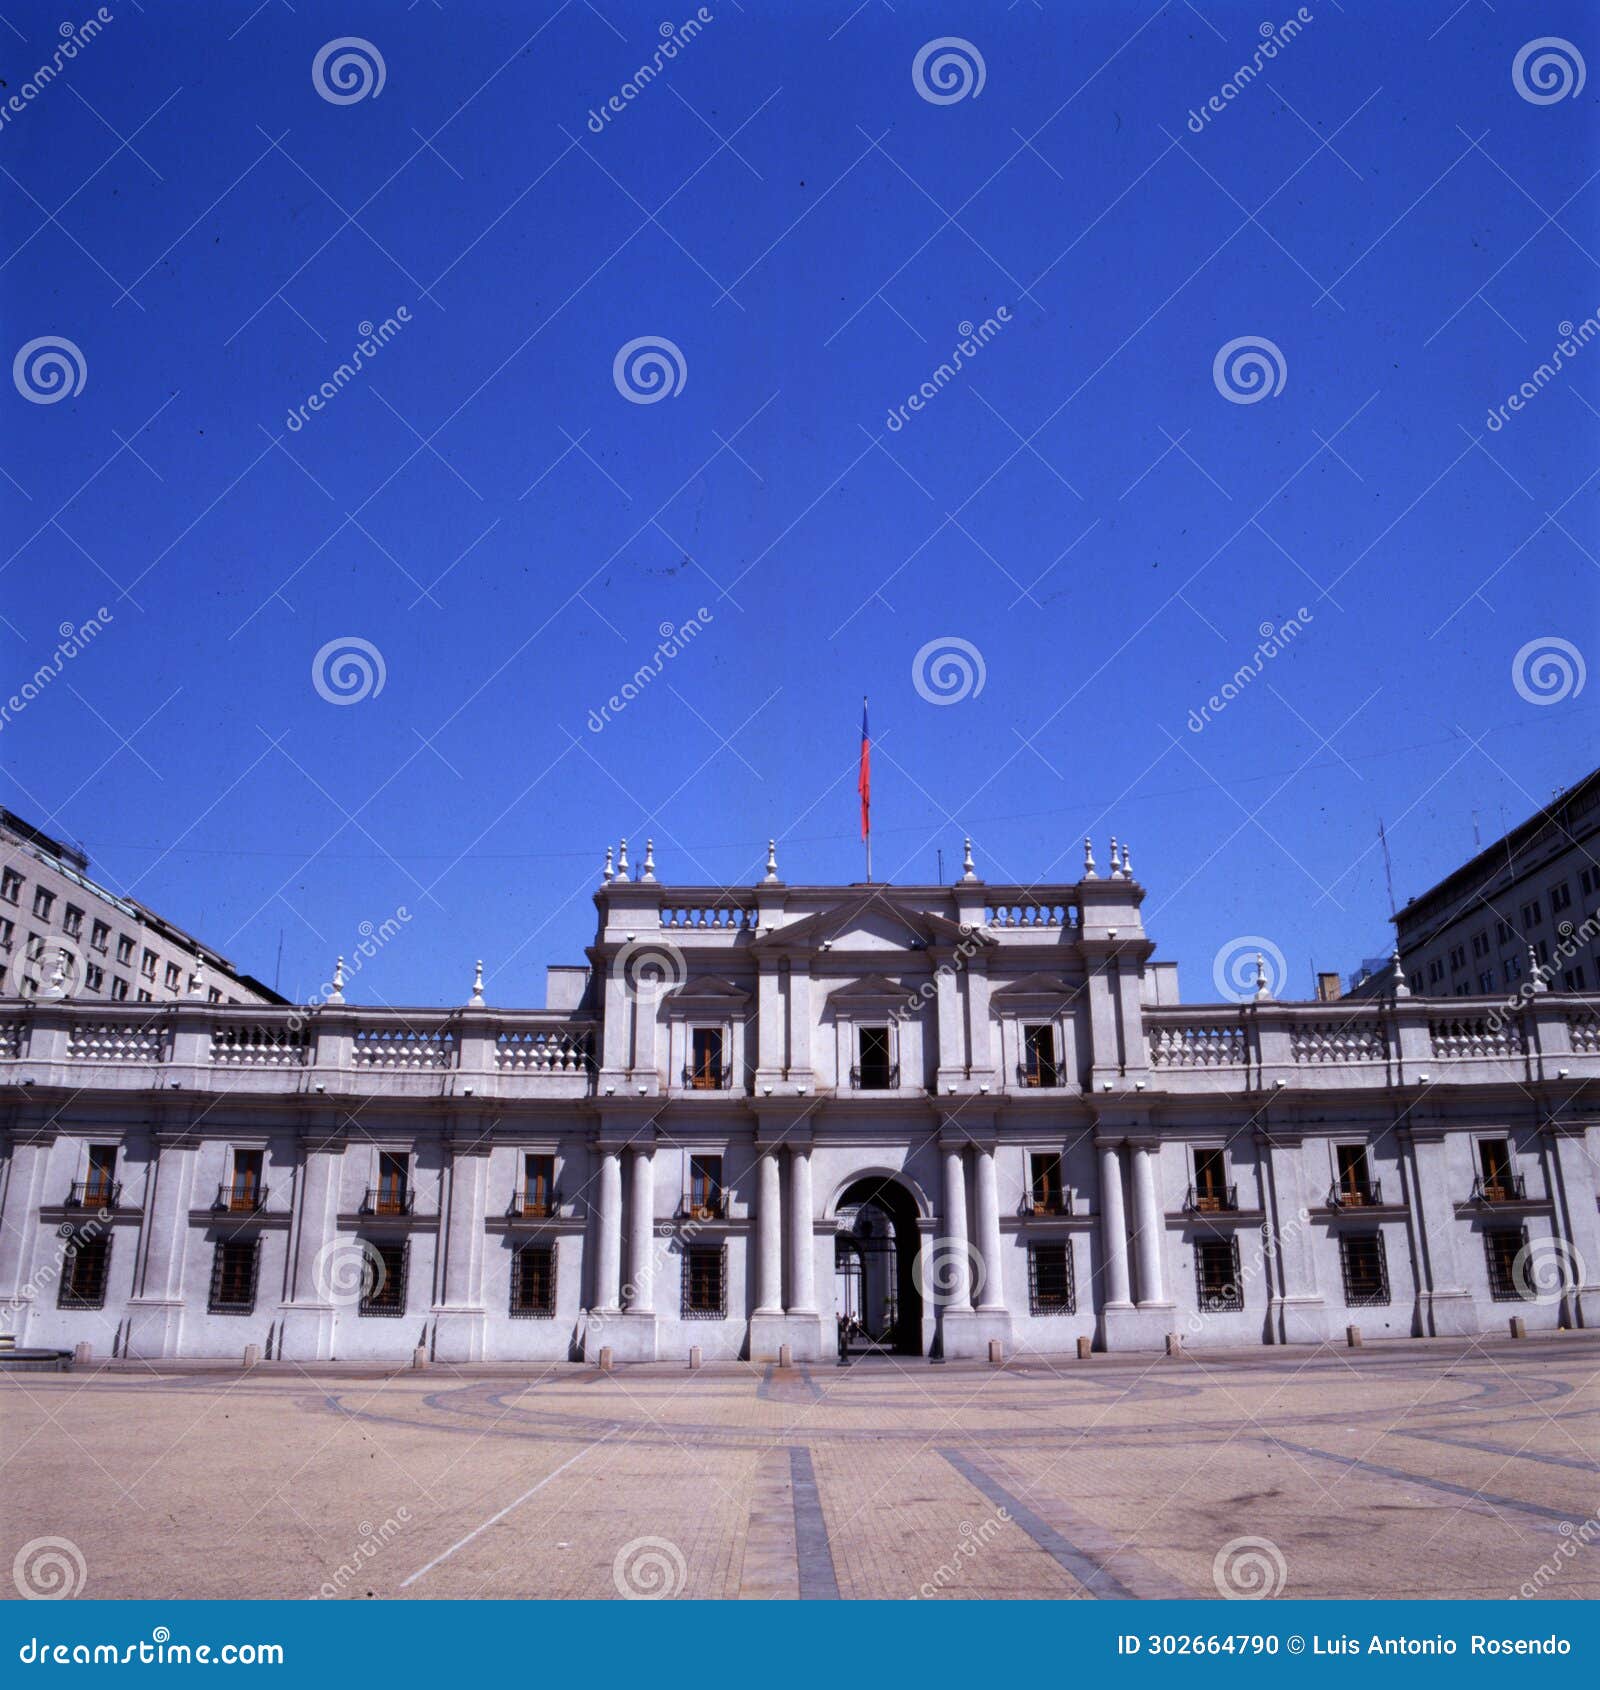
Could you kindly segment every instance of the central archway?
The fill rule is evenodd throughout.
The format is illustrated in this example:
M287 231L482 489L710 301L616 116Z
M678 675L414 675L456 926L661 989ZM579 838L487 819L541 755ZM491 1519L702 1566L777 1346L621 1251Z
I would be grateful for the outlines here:
M835 1310L846 1339L845 1355L884 1353L918 1356L922 1353L922 1297L917 1284L916 1263L920 1245L917 1204L905 1186L891 1176L874 1174L857 1179L841 1193L836 1206L838 1226L835 1242Z

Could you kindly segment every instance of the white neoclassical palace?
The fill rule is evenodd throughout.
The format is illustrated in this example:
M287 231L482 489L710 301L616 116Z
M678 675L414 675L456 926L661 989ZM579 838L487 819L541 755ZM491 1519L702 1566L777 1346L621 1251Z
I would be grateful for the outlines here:
M970 867L953 886L794 886L770 869L754 887L672 886L608 858L587 967L551 969L547 1009L395 1009L352 1006L338 987L317 1007L106 1003L63 997L0 1001L0 1299L17 1343L127 1356L409 1361L612 1359L833 1357L840 1346L957 1357L1159 1347L1170 1333L1201 1346L1504 1330L1508 1314L1532 1327L1599 1326L1600 998L1529 990L1514 1000L1415 997L1396 972L1389 992L1333 1004L1276 1002L1263 985L1243 1002L1184 1004L1141 925L1142 888L1117 851L1068 885L987 885Z

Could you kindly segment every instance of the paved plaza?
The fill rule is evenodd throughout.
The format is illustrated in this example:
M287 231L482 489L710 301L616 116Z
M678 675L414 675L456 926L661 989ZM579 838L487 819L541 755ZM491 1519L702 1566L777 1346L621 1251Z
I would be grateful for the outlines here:
M0 1376L6 1563L48 1538L85 1597L241 1597L1144 1598L1271 1594L1311 1597L1600 1597L1600 1345L1582 1333L1537 1340L1399 1342L1352 1351L1323 1348L980 1366L865 1360L848 1368L644 1367L607 1374L575 1363L513 1374L503 1368L387 1372L264 1366L250 1372L170 1364Z

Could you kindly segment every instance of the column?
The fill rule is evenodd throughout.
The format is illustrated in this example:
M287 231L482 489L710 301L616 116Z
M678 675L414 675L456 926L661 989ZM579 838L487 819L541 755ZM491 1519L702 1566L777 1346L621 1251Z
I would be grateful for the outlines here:
M939 1275L941 1282L948 1280L948 1291L941 1290L940 1299L948 1309L958 1311L971 1309L969 1242L963 1150L958 1146L946 1146L944 1152L945 1254L939 1266L948 1271Z
M183 1279L189 1231L188 1214L192 1199L195 1147L192 1139L159 1137L153 1197L148 1198L144 1221L143 1260L138 1268L125 1348L125 1354L143 1359L179 1354L184 1297Z
M653 1177L653 1150L646 1148L635 1148L632 1153L631 1216L629 1255L629 1313L653 1315L654 1188Z
M45 1180L50 1144L40 1141L29 1142L20 1138L14 1143L6 1184L3 1210L0 1214L0 1297L13 1305L19 1315L11 1328L21 1341L25 1334L25 1318L33 1299L33 1289L28 1284L32 1257L39 1229L39 1210L46 1196Z
M346 1244L347 1256L331 1255L337 1236L337 1217L345 1147L342 1141L302 1141L294 1185L294 1205L289 1242L289 1269L276 1358L303 1361L334 1359L335 1285L348 1291L351 1263L360 1264L354 1244Z
M435 1310L434 1353L437 1360L449 1362L475 1362L485 1359L487 1313L484 1305L483 1278L487 1210L488 1146L475 1143L450 1146L446 1213L442 1216L443 1271L439 1280L441 1301Z
M811 1151L809 1146L796 1146L790 1150L792 1259L790 1313L813 1315L816 1311Z
M759 1179L757 1216L758 1250L758 1315L773 1315L782 1313L782 1266L781 1173L776 1149L766 1148L759 1151Z
M1159 1203L1154 1157L1157 1153L1153 1146L1136 1143L1133 1147L1133 1177L1140 1306L1165 1303L1162 1270L1162 1248L1164 1240L1164 1222Z
M983 1280L979 1293L979 1311L1003 1311L1006 1306L1003 1278L1002 1239L1001 1235L995 1151L991 1148L981 1147L976 1152L975 1175L975 1197L977 1212L977 1237L983 1265Z
M1131 1307L1131 1297L1121 1163L1118 1147L1112 1143L1099 1146L1100 1202L1105 1272L1105 1307Z
M612 1148L600 1151L598 1214L596 1238L596 1262L593 1306L597 1311L616 1312L620 1304L622 1183L619 1153Z
M1265 1164L1270 1240L1263 1240L1262 1256L1275 1255L1281 1279L1275 1293L1269 1290L1269 1305L1276 1313L1276 1340L1283 1343L1320 1343L1330 1336L1330 1320L1317 1284L1315 1238L1310 1224L1304 1143L1299 1137L1264 1133L1258 1135L1258 1157ZM1246 1281L1251 1277L1247 1260L1240 1265Z
M1410 1218L1420 1270L1418 1288L1424 1336L1465 1335L1480 1329L1475 1301L1463 1286L1458 1254L1458 1228L1454 1201L1465 1194L1469 1168L1464 1164L1457 1173L1449 1167L1448 1144L1442 1128L1423 1123L1401 1131L1402 1144L1409 1135L1413 1176L1411 1191ZM1462 1225L1459 1232L1471 1238L1470 1226Z

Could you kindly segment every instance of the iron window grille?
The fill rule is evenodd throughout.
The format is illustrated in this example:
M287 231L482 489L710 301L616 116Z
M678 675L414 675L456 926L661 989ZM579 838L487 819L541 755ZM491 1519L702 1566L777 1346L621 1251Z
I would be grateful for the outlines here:
M1486 1260L1491 1297L1495 1301L1524 1301L1530 1298L1531 1290L1520 1282L1516 1265L1527 1245L1526 1228L1511 1229L1491 1229L1484 1233Z
M556 1311L556 1257L554 1249L547 1245L525 1244L513 1255L509 1313L512 1318L552 1318Z
M248 1315L254 1311L256 1297L259 1261L259 1238L219 1240L215 1245L208 1312L223 1315Z
M62 1309L93 1310L103 1308L106 1299L112 1242L111 1234L107 1232L95 1236L79 1233L66 1240L58 1289L57 1307Z
M1195 1241L1195 1264L1198 1308L1204 1313L1237 1312L1245 1307L1239 1265L1237 1235L1224 1239L1201 1239Z
M1028 1254L1030 1314L1037 1316L1073 1314L1076 1310L1074 1272L1072 1252L1068 1244L1037 1243L1030 1245Z
M361 1297L358 1310L360 1316L395 1318L405 1315L409 1248L409 1240L383 1241L363 1239L362 1248L365 1257Z
M711 1246L691 1246L685 1252L683 1267L681 1315L684 1320L724 1319L726 1306L726 1253L724 1245Z
M1381 1233L1345 1233L1340 1240L1340 1254L1345 1303L1347 1307L1388 1306L1391 1300L1384 1240Z

